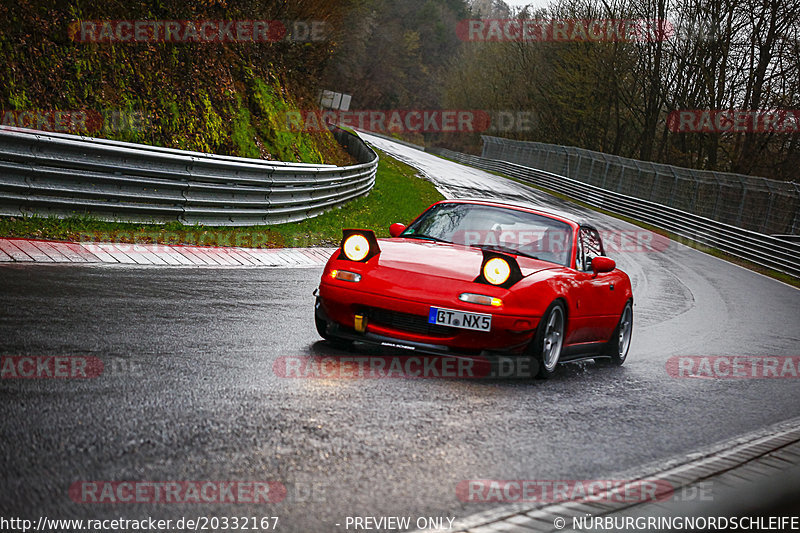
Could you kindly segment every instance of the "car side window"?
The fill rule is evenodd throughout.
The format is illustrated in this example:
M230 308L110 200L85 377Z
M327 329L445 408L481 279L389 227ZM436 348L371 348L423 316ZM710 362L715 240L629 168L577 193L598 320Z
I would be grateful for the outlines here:
M579 232L578 253L576 260L576 265L579 271L590 271L592 258L605 255L600 236L596 229L588 227L581 227Z

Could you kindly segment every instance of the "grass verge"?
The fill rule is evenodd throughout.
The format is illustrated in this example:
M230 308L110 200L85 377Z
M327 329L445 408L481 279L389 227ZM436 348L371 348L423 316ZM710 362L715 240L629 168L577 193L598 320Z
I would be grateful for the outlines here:
M0 217L0 236L78 242L100 242L186 244L208 246L233 246L270 248L293 247L336 246L340 241L342 228L372 228L379 237L388 237L388 226L395 222L408 223L431 204L443 198L430 182L418 177L415 169L380 152L380 159L374 188L367 196L358 198L319 216L299 222L265 226L220 226L184 225L178 222L163 224L145 224L106 222L91 217L79 216L62 219L51 217Z

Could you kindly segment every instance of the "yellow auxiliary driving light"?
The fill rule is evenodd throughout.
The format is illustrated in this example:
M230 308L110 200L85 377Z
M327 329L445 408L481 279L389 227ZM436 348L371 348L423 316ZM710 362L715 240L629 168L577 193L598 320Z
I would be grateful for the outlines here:
M361 261L369 254L370 248L369 242L365 236L361 234L353 234L346 238L342 247L344 253L347 258L353 261Z
M495 257L490 259L484 264L483 273L484 278L490 283L494 285L501 285L507 281L511 273L511 268L506 260L499 257Z

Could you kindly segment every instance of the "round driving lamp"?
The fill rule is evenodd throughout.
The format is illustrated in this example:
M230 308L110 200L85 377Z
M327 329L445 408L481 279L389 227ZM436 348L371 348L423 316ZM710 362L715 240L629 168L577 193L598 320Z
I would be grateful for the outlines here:
M356 261L361 261L369 254L370 248L369 242L365 236L360 234L353 234L346 239L342 247L345 255L349 260Z
M511 268L507 261L499 257L495 257L485 262L483 269L483 276L488 282L494 285L501 285L507 281L511 273Z

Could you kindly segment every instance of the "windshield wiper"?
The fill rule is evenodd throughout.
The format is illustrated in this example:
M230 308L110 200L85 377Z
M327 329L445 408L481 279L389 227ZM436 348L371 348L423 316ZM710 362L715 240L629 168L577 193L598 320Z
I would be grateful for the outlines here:
M473 245L483 250L494 251L519 255L530 258L539 260L539 258L533 255L522 252L518 250L500 245Z
M418 239L428 240L436 242L450 242L443 239L423 234L402 234L399 236L407 238Z

